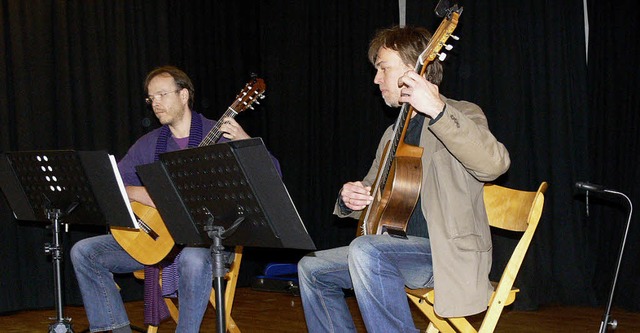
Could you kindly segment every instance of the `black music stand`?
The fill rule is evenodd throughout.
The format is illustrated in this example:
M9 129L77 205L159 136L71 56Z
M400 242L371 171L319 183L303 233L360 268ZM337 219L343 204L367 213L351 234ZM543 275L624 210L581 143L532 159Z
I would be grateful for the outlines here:
M223 283L226 272L222 250L227 246L238 245L260 247L287 248L314 250L315 246L308 233L285 187L261 138L253 138L161 154L158 162L137 167L137 171L176 243L191 246L210 245L214 264L214 285L216 293L218 332L226 332Z
M135 219L124 193L124 188L118 182L115 160L103 151L88 151L56 150L54 151L37 151L5 152L0 158L0 185L17 220L47 221L52 224L53 244L45 244L45 254L52 254L55 295L56 318L49 328L49 333L73 332L71 325L71 318L65 318L63 314L61 268L63 253L60 241L60 226L68 223L104 225L108 224L133 228Z

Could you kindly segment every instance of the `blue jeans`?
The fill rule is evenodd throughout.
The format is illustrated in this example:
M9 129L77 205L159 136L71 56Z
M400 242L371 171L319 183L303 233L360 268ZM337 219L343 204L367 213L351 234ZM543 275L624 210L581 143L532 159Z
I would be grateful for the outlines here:
M91 332L106 331L128 326L129 322L122 299L113 278L114 273L130 273L145 267L131 257L115 240L111 235L103 235L85 239L78 242L72 247L70 254L82 296L84 305L90 325ZM209 248L202 248L188 247L183 249L179 258L178 269L180 278L178 284L178 294L180 309L180 314L176 332L198 332L207 306L212 286L212 260Z
M359 308L368 332L418 332L414 325L407 297L404 290L405 285L414 288L432 287L433 281L431 251L428 239L410 236L406 239L394 238L387 235L367 235L358 237L348 246L315 252L302 258L298 264L299 283L305 317L309 332L356 332L355 326L344 297L344 289L354 289Z

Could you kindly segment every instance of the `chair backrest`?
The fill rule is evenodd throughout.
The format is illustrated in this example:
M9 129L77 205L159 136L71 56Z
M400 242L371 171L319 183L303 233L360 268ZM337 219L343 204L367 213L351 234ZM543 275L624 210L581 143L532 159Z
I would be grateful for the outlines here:
M508 188L492 184L488 184L484 186L484 201L490 226L513 231L525 232L533 223L535 228L541 216L544 199L544 193L549 185L545 182L542 182L537 191L525 191Z
M532 239L541 216L544 204L544 193L549 185L543 181L536 192L516 190L492 184L484 185L484 196L485 206L490 226L523 233L521 238L516 246L497 286L493 297L490 302L482 325L479 331L492 332L505 304Z

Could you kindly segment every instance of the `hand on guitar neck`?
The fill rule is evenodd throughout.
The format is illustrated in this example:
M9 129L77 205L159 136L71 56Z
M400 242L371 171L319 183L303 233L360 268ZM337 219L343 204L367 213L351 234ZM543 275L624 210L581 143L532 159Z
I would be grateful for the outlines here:
M373 201L373 197L370 194L371 190L371 186L365 186L359 181L354 182L349 182L344 184L340 192L341 199L349 209L356 211L364 209L368 205Z
M220 120L223 123L220 127L220 131L222 132L222 136L230 140L237 140L246 139L250 138L250 137L233 117L226 117Z
M443 109L446 104L440 98L438 86L430 82L425 78L414 71L408 71L398 79L398 86L401 87L401 94L399 100L400 103L409 103L415 111L422 113L432 118L436 118Z

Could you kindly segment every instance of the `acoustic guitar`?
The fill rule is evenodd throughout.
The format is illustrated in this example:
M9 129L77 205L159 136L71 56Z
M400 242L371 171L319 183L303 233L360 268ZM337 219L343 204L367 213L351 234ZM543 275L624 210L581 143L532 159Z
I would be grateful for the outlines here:
M407 224L416 204L420 194L422 177L422 165L421 160L423 148L410 145L404 142L407 127L414 111L408 103L404 103L395 124L392 139L386 143L381 161L375 181L372 185L371 194L374 200L361 214L359 221L359 231L360 235L387 233L401 237L405 237ZM432 62L438 57L441 61L444 60L444 53L439 53L442 48L451 49L445 43L452 35L462 11L457 5L448 10L443 20L416 62L415 71L424 76L428 64Z
M151 265L158 263L168 255L174 247L175 243L159 213L155 208L136 202L131 202L132 208L140 225L140 229L111 226L110 230L112 235L125 251L142 264ZM259 78L253 78L242 90L220 119L228 117L233 117L249 108L253 109L252 103L260 104L256 100L263 98L266 87L264 81ZM212 129L199 144L200 147L216 143L222 135L220 128L222 122L218 121Z

